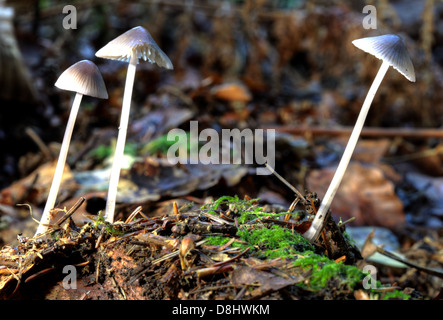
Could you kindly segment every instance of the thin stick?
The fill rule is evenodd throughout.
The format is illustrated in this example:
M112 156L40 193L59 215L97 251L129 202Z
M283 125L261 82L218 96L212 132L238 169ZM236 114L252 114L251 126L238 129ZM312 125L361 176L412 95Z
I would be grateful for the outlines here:
M63 175L65 165L70 143L72 134L79 108L83 95L82 93L77 93L74 99L71 110L66 129L63 140L57 164L52 183L46 203L40 222L35 235L45 232L50 221L50 210L54 208L55 203Z
M136 67L138 59L136 56L131 56L128 68L124 92L122 107L119 130L111 173L107 198L105 216L105 220L110 223L113 223L114 219L118 185L122 163L124 156L124 150L129 119L132 95L134 81L135 77Z
M163 261L174 257L179 255L180 250L179 249L175 251L170 253L166 254L160 258L157 259L151 262L152 265L159 263ZM209 240L210 239L204 239L198 242L197 242L195 246L197 247L203 244Z
M421 266L404 259L403 259L388 251L378 246L376 246L376 250L377 252L397 261L402 263L408 266L419 270L440 278L443 279L443 272L433 269Z
M31 127L27 127L25 130L25 132L36 144L45 156L47 159L51 161L55 159L50 150L37 134Z
M77 211L79 207L83 204L86 199L83 197L81 197L68 211L65 215L56 222L53 227L58 227L62 224Z
M134 219L136 215L140 213L142 209L142 206L138 206L130 215L126 220L125 223L128 223L132 221L132 219Z
M294 192L297 196L302 202L304 205L305 201L304 196L293 186L285 179L279 174L270 166L266 163L266 167L281 181Z
M347 220L341 223L340 222L338 226L341 227L355 220L356 218L354 217L352 217Z
M443 138L443 130L440 128L430 129L424 128L391 128L370 127L362 129L360 136L365 137L379 137L394 138L398 137L409 138ZM277 132L288 133L294 135L303 135L310 134L315 136L319 136L323 135L328 136L346 136L351 134L353 128L349 127L336 127L332 128L317 126L270 126L263 129L273 129Z

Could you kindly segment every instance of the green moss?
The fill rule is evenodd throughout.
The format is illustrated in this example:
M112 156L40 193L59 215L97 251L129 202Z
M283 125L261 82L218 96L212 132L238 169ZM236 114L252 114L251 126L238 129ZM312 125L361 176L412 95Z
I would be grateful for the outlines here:
M211 213L216 214L218 210L224 206L232 211L237 214L238 218L237 219L240 224L243 224L254 219L259 218L259 219L269 217L276 218L288 214L285 212L280 213L264 212L263 207L257 205L258 199L241 199L237 196L223 196L218 199L212 203L204 205L201 209L206 210Z
M354 266L345 265L342 262L334 263L327 264L322 268L316 272L314 272L310 281L311 286L315 288L324 288L327 284L328 280L332 278L338 278L340 287L347 287L350 291L354 288L356 284L361 282L365 276L361 270Z
M191 150L191 144L193 144L196 142L191 141L189 132L185 132L187 133L180 138L176 137L174 140L168 139L168 133L155 139L146 144L141 150L141 154L154 154L156 153L167 154L167 153L171 146L175 145L180 147L184 147L189 155L189 153Z
M216 214L219 209L223 206L226 206L226 209L230 209L241 216L243 214L253 211L262 209L257 207L253 204L258 200L256 199L242 200L237 196L223 196L218 199L212 203L204 205L201 209L206 210L211 213ZM238 222L244 223L243 218Z
M114 150L114 147L106 145L101 145L96 148L90 151L88 155L89 156L93 157L100 161L106 158L111 156ZM137 148L136 144L132 143L129 143L125 145L124 150L124 154L132 156L136 156L137 152Z
M124 234L124 232L116 229L115 226L106 221L105 220L104 216L102 211L100 210L98 213L96 220L94 222L93 227L99 229L97 228L103 227L106 232L107 233L113 236L120 236Z
M267 259L284 258L293 258L297 255L307 252L311 252L315 249L307 240L298 233L294 233L290 230L275 225L270 228L263 227L254 230L240 229L237 234L242 242L234 241L231 245L231 247L239 247L242 249L251 248L253 253L257 254L259 257ZM219 236L210 236L208 240L207 244L221 246L227 243L232 238Z
M216 215L221 210L231 210L235 214L240 225L237 234L242 242L235 242L230 246L244 249L248 247L252 249L251 253L254 252L263 258L272 259L280 257L287 258L292 258L296 255L307 250L314 251L313 245L297 232L275 225L268 228L263 222L267 217L276 218L287 213L274 213L264 212L263 208L257 205L257 199L241 199L237 196L223 196L212 203L204 205L201 209ZM224 245L230 238L217 237L210 237L208 244L217 245ZM254 222L251 224L247 223Z
M238 210L247 210L252 204L252 200L240 200L237 195L233 197L231 196L225 196L221 197L214 202L211 209L215 210L219 209L219 208L222 204L233 205L234 205L235 209Z
M248 230L245 228L239 230L238 234L242 240L247 242L257 250L260 256L271 259L280 257L287 258L308 250L314 250L314 247L301 235L288 229L275 225L274 225L269 228L264 227L253 230Z
M358 247L357 243L355 241L349 234L349 233L345 231L344 233L343 231L343 235L346 241L352 245L356 247Z
M217 236L213 236L206 238L209 240L205 243L208 245L222 246L223 245L227 243L230 239L229 237Z
M324 256L320 256L312 253L313 252L305 252L305 258L298 258L294 263L295 267L300 267L305 270L310 269L317 270L321 269L322 266L327 263L330 263L331 261L330 259Z
M294 263L295 267L300 267L305 270L312 269L312 273L310 277L309 284L310 289L318 290L327 287L329 281L333 281L335 286L336 286L340 289L352 290L356 285L362 281L366 274L355 266L346 265L341 262L338 263L323 256L313 254L305 257L297 259Z
M250 248L249 254L255 255L264 259L272 259L279 258L294 259L293 266L304 271L311 270L308 281L297 285L314 292L333 288L339 294L352 294L352 290L361 285L363 280L369 273L363 271L354 266L332 260L325 256L314 253L317 249L300 234L291 230L275 224L271 225L266 221L265 217L276 217L288 213L272 213L264 212L263 208L256 205L258 199L242 200L237 197L224 196L209 204L205 205L201 209L214 214L229 209L235 213L240 226L237 235L240 241L234 241L230 247ZM220 236L211 236L206 244L222 246L233 238ZM399 291L395 291L385 295L381 299L409 299L409 296ZM351 243L355 242L346 232L345 237ZM371 289L367 292L371 294L376 292ZM381 287L381 283L377 280L377 287Z
M389 292L384 295L381 299L382 300L399 299L404 300L408 300L411 298L410 295L404 293L398 290L394 290L393 292Z

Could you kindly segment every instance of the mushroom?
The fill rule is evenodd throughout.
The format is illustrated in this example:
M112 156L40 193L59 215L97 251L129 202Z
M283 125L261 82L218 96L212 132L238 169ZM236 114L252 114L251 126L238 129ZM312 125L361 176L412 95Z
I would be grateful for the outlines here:
M309 229L302 235L311 242L316 241L323 227L324 221L332 201L343 177L358 140L371 104L376 93L389 67L391 66L412 82L415 82L415 75L414 68L403 40L398 35L383 35L381 36L371 37L354 40L352 43L360 49L375 56L383 61L381 66L368 92L342 157L332 180L322 201L319 209Z
M105 215L107 221L112 223L114 219L115 206L117 194L117 190L123 157L129 118L131 101L136 68L140 58L156 64L167 69L173 69L173 65L168 57L158 46L147 30L139 26L128 31L111 41L97 52L96 55L98 57L129 62L123 98L120 123L113 163L110 176Z
M56 81L55 86L63 90L72 91L76 93L71 109L66 128L52 183L39 225L36 232L36 236L46 231L50 220L50 210L54 208L56 199L61 182L65 165L72 134L76 118L83 95L86 95L102 99L108 99L108 94L103 79L96 65L92 62L88 60L83 60L76 63L64 71Z

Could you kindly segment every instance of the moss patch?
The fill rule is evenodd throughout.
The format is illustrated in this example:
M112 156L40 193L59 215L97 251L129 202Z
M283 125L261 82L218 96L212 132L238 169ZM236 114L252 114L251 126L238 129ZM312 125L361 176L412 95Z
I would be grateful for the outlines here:
M312 274L310 277L307 287L313 291L323 289L331 285L335 286L339 290L353 290L357 285L361 283L364 278L367 274L355 266L345 264L341 262L336 262L324 256L320 256L315 254L311 254L303 258L299 258L294 262L294 266L302 268L304 270L312 270Z
M286 227L275 224L279 217L288 213L273 213L265 212L263 208L257 205L257 199L248 199L242 200L237 197L225 196L200 208L212 214L226 213L228 211L232 212L238 223L237 239L229 246L243 249L250 248L248 254L260 259L273 259L280 258L291 261L296 275L308 272L309 274L304 282L297 284L300 289L310 291L313 296L321 296L327 292L331 298L341 297L347 299L353 299L353 290L362 289L362 280L369 275L353 265L346 264L342 261L338 262L321 254L325 250L321 250L308 241L299 233ZM399 291L395 291L381 296L369 289L368 291L379 299L408 299L409 296ZM209 236L207 244L211 245L222 246L232 239L232 237L218 236ZM353 239L345 231L344 236L349 243L353 243ZM381 283L377 287L381 287Z
M245 248L249 247L253 250L249 251L260 258L271 259L280 258L292 258L306 251L314 251L315 247L300 234L290 229L266 222L267 218L275 219L287 214L286 212L280 213L265 212L263 208L257 205L257 199L239 199L238 196L224 196L213 202L202 207L202 209L207 211L212 214L216 214L222 210L230 210L235 216L239 224L239 228L237 235L240 241L235 242L230 246ZM210 238L208 244L217 245L223 245L231 238L216 236Z
M252 230L249 230L245 228L238 231L238 234L242 240L250 244L256 251L259 257L270 259L280 258L291 258L308 250L312 251L315 248L301 235L288 229L275 225L274 225L269 228L265 227Z
M209 213L216 214L220 211L225 210L229 210L237 217L237 221L241 224L249 222L255 219L272 218L276 218L288 214L285 212L280 213L266 212L264 211L263 207L257 205L259 199L241 199L237 196L223 196L218 199L212 203L202 206L201 210L207 210Z

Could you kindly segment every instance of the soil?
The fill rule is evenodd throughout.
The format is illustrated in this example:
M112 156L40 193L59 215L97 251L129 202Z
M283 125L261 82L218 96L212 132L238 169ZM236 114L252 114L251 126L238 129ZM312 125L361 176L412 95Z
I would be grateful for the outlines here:
M326 276L326 280L321 286L313 285L314 272L326 263L313 264L306 268L297 266L293 263L312 256L327 258L332 265L342 265L355 266L363 261L360 251L345 234L345 225L339 225L329 216L322 236L312 247L313 251L303 250L303 242L290 245L300 251L276 258L264 258L263 253L267 246L267 240L261 240L259 246L243 241L237 233L239 229L248 230L249 234L255 229L271 229L277 225L295 233L304 232L310 223L310 219L301 221L286 214L284 219L275 219L264 212L260 219L250 219L242 224L237 221L241 218L240 212L233 211L230 204L217 205L206 209L176 211L166 215L149 218L139 209L133 216L131 221L111 225L99 217L79 228L70 218L75 208L66 212L61 221L52 226L46 235L40 235L34 238L20 238L20 244L17 248L6 247L1 251L0 260L5 267L0 274L0 297L4 299L85 300L195 300L318 299L354 299L377 292L362 288L363 274L359 274L357 280L351 278L357 276L351 273L333 272ZM222 236L232 240L222 245L206 244L214 236ZM378 288L380 297L400 288L396 286ZM423 299L423 295L411 288L407 288L408 298ZM257 206L252 204L245 212L255 215ZM306 202L305 213L318 209ZM247 244L246 249L232 245L236 241ZM215 206L218 214L213 215Z

